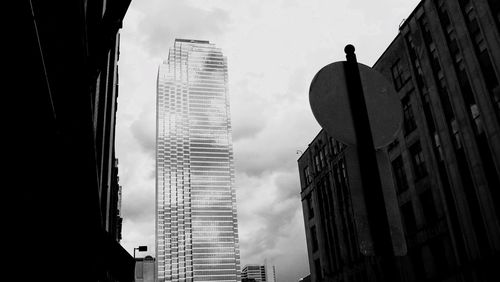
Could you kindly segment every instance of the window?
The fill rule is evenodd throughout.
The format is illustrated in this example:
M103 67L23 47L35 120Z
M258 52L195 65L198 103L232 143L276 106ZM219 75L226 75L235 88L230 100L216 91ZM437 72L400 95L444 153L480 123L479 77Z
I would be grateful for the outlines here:
M348 187L348 183L349 183L347 174L347 170L345 165L345 161L343 160L342 159L339 163L340 167L340 171L341 182L343 186L344 187Z
M312 199L312 194L311 194L306 197L306 203L308 211L308 215L309 219L313 217L314 217L314 209Z
M306 166L304 169L304 176L306 185L307 185L312 182L311 173L310 175L310 170L309 166Z
M486 43L481 33L479 25L477 20L473 14L474 13L469 13L468 15L470 20L469 25L470 33L476 48L480 52L486 51L487 48Z
M404 77L404 73L402 68L400 60L398 59L393 65L391 68L392 75L394 84L396 91L400 90L403 85L404 85L406 81Z
M414 169L415 177L416 179L420 179L426 176L427 174L427 169L426 169L424 156L419 142L417 142L410 147L410 153L412 157L412 160Z
M319 152L320 164L321 168L326 167L325 152L325 147L323 147Z
M338 142L332 138L330 138L330 143L332 150L333 156L336 156L339 152L337 145Z
M144 273L143 267L143 263L144 265L143 261L136 263L135 266L135 271L136 277L134 278L139 279L143 279L143 271Z
M316 172L320 172L321 170L321 166L319 156L318 154L314 156L314 163Z
M413 267L414 276L419 280L425 279L426 275L424 264L422 258L421 251L421 247L416 247L415 249L408 253Z
M499 2L496 0L488 0L489 5L495 21L497 26L497 29L500 29L500 2Z
M427 20L425 16L422 16L422 17L418 19L419 24L422 31L425 42L428 44L432 42L432 39L430 29L429 29Z
M480 134L483 133L483 127L481 118L477 104L471 104L470 107L471 116L473 120L474 124L475 127L474 127L476 134Z
M313 252L317 251L318 249L318 243L317 238L316 227L314 226L313 225L310 229L311 237Z
M461 149L462 147L459 128L458 126L458 122L454 119L453 118L450 122L451 130L452 128L453 139L453 143L455 147L455 149Z
M315 259L314 261L314 265L316 277L316 281L321 281L322 277L321 264L319 259Z
M416 125L409 97L407 94L402 100L403 112L404 116L404 126L405 134L407 135L416 129Z
M440 19L443 26L446 27L451 25L451 22L445 7L443 1L439 0L441 1L438 1L438 10Z
M445 243L443 239L435 239L430 242L429 246L434 259L437 271L439 276L443 277L444 275L442 274L445 274L449 272L448 258L447 257L445 247L446 241Z
M416 222L411 202L407 202L401 206L401 212L403 219L403 224L407 235L411 235L415 233L417 229L416 226Z
M394 175L396 180L397 192L400 193L407 190L408 189L408 185L405 171L403 161L401 156L398 156L397 158L392 161L392 167Z
M437 132L434 132L434 136L433 143L436 157L438 158L438 161L442 161L444 160L443 151L441 145L440 137L439 136Z
M438 218L438 217L435 204L431 190L425 190L420 196L420 200L425 218L427 223L431 223L435 222Z

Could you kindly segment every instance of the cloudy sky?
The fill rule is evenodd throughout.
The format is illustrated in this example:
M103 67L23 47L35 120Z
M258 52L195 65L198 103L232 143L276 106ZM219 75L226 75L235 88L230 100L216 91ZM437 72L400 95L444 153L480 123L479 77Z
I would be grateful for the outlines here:
M276 267L279 282L295 281L309 274L297 163L300 152L304 151L320 129L311 112L308 101L308 91L311 80L319 69L332 62L345 59L344 46L350 43L356 47L358 61L371 67L397 34L399 25L417 5L417 0L214 0L132 0L121 30L121 48L119 66L120 83L118 103L116 141L120 180L123 190L122 215L124 219L122 244L132 255L134 247L147 244L149 251L136 256L154 255L154 209L155 173L154 168L155 132L155 85L158 65L166 58L175 38L208 40L220 47L228 59L229 81L236 175L236 186L242 266L249 263L267 263Z

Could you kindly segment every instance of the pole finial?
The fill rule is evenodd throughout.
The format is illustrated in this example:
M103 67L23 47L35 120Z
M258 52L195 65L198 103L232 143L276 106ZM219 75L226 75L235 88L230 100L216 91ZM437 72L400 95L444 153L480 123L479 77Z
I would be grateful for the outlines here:
M352 44L349 44L345 46L344 51L347 54L345 55L349 55L354 54L355 48Z

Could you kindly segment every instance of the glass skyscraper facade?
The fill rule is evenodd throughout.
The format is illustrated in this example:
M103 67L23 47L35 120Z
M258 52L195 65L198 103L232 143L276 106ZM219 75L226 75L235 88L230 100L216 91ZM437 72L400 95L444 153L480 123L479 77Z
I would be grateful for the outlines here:
M229 108L227 62L220 49L208 41L176 39L173 47L169 51L168 59L159 66L157 85L156 214L156 240L157 270L158 281L240 281L240 260L234 184L234 170L232 144L232 134Z

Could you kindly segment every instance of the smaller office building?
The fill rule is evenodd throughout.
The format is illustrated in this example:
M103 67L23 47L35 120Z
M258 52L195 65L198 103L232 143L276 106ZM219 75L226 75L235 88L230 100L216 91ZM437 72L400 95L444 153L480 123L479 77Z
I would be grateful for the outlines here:
M265 265L253 264L248 264L250 265L245 265L242 271L241 276L243 281L245 281L244 279L248 279L246 281L265 282L267 281L266 277L266 267Z
M143 258L135 258L135 282L155 282L155 260L156 259L151 256L147 256Z

